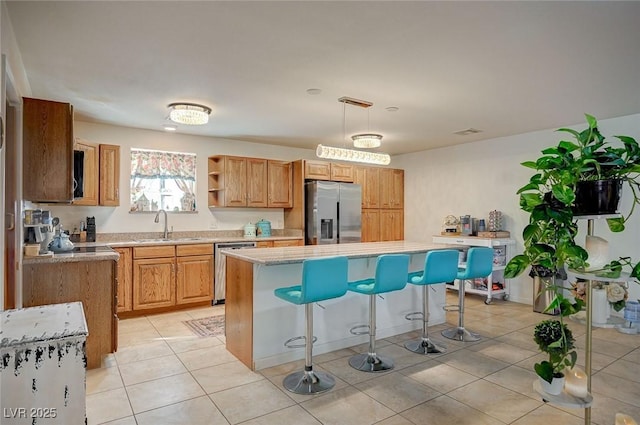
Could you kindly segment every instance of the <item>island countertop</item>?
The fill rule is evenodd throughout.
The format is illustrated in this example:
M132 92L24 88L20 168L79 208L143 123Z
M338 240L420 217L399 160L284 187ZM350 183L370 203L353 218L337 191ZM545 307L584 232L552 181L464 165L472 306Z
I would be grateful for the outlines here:
M363 258L386 254L401 254L424 253L432 250L443 249L451 249L451 245L404 241L396 241L392 242L376 242L318 245L311 245L291 247L246 249L238 250L221 250L226 256L261 265L272 265L296 263L300 263L306 259L335 256L344 256L348 258Z

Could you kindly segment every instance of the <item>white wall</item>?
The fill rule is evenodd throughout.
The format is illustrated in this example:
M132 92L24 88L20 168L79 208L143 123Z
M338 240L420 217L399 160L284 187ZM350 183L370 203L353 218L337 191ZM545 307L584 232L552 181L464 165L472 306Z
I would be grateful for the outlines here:
M168 217L169 225L174 227L174 231L239 230L249 221L255 222L263 218L272 222L273 229L283 229L283 209L241 208L207 208L207 156L222 154L285 160L310 159L315 157L315 151L304 149L298 149L230 140L130 128L76 121L74 125L74 135L89 142L121 145L120 207L56 206L52 205L40 207L52 210L54 216L59 217L64 227L71 230L88 216L96 216L97 233L144 232L162 232L163 224L153 222L154 215L147 213L129 213L130 179L130 148L156 149L169 151L195 153L197 157L196 173L197 214L170 213Z
M445 216L451 214L457 216L468 214L477 218L488 218L488 212L495 209L503 212L503 228L510 231L516 242L515 253L521 253L523 249L522 229L528 222L528 214L519 209L519 199L515 191L528 182L532 171L520 165L523 161L536 159L544 148L556 145L562 138L571 137L551 130L535 132L398 156L393 158L392 167L405 169L405 236L407 240L422 241L431 241L432 235L439 234ZM627 230L620 234L614 234L609 231L604 220L595 224L595 234L609 240L612 259L621 256L631 256L636 261L640 260L640 210L636 210L634 216L627 223ZM632 136L640 142L640 114L599 121L599 128L606 137L616 134ZM519 302L532 303L531 279L526 274L510 281L511 300ZM628 213L633 198L627 186L623 191L621 211ZM630 294L633 299L640 297L640 285L632 284ZM587 226L582 222L578 240L584 241ZM586 128L586 122L572 127L580 130Z

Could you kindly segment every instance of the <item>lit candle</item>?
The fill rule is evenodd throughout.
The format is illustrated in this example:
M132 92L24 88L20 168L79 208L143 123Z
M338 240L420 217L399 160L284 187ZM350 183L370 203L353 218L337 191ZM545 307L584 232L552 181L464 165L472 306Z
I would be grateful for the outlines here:
M565 370L565 374L566 378L564 387L566 392L570 394L580 398L584 398L588 396L587 383L587 375L581 368L575 367L569 370Z
M630 416L625 414L617 413L616 412L615 419L615 425L638 425L636 421Z

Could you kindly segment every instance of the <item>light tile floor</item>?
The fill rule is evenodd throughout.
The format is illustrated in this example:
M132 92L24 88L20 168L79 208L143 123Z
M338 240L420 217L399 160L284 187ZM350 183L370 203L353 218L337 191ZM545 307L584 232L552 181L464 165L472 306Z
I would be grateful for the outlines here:
M549 317L531 312L531 306L498 300L486 306L482 297L467 295L465 320L467 327L482 334L484 339L476 343L453 342L440 336L440 331L449 325L430 327L431 337L449 348L445 355L420 356L403 349L403 342L419 334L415 332L378 341L378 352L395 358L396 369L378 375L355 371L347 363L349 356L364 349L365 345L314 356L315 369L331 372L336 378L336 387L328 393L312 396L297 395L284 390L282 380L289 372L302 369L303 362L299 361L255 372L251 371L226 351L224 337L197 338L182 321L224 313L224 305L124 320L119 323L119 351L105 359L104 368L87 371L87 424L136 425L272 424L379 425L464 424L483 425L584 424L584 410L560 408L544 403L531 387L534 380L533 364L543 358L531 337L535 323ZM592 424L613 425L616 411L640 418L640 336L622 334L615 330L595 328L593 334L593 393ZM585 326L568 319L577 341L580 365L584 363ZM448 324L457 324L457 312L447 313ZM455 304L457 292L446 294Z

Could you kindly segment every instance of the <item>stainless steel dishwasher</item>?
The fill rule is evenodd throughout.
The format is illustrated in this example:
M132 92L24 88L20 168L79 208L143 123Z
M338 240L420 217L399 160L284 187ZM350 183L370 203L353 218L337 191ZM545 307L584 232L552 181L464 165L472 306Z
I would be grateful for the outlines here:
M214 297L211 304L220 304L224 303L226 290L226 256L219 252L223 249L231 249L256 248L256 242L246 241L241 242L227 242L214 244L214 259L215 265L214 288Z

